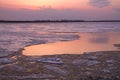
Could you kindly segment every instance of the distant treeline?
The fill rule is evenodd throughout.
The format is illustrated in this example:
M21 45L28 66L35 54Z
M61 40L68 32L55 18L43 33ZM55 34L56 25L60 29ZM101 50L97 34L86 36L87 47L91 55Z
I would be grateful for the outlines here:
M0 23L34 23L47 22L120 22L120 20L92 20L94 21L90 20L92 21L79 20L41 20L27 21L16 21L4 20L0 20Z

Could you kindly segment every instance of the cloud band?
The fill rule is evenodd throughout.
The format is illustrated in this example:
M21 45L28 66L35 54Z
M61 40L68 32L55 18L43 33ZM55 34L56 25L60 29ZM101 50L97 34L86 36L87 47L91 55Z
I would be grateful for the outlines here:
M110 5L110 1L108 0L90 0L89 3L91 6L100 8L109 6Z

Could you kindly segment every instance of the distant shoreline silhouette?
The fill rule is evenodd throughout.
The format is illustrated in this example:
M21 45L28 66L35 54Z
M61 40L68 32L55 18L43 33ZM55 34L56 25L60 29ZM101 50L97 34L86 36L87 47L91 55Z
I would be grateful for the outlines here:
M29 21L25 20L27 21L18 20L14 21L16 20L0 20L0 23L37 23L50 22L120 22L120 20L93 20L89 21L85 20L34 20L32 21L33 20Z

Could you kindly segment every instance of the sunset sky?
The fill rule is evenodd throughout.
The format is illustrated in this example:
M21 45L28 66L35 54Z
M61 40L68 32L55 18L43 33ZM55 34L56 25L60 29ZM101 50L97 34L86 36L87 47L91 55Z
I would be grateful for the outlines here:
M0 0L0 20L48 20L46 19L53 20L69 19L76 20L76 19L83 20L107 20L116 19L120 19L120 0Z

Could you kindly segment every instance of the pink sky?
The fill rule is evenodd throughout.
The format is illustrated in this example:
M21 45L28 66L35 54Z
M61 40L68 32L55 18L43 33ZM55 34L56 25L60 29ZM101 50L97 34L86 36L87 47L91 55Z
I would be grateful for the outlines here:
M50 19L77 19L94 20L101 20L106 19L104 20L111 19L120 19L120 0L0 0L0 19L6 20L28 20L45 19L43 20Z

